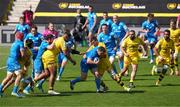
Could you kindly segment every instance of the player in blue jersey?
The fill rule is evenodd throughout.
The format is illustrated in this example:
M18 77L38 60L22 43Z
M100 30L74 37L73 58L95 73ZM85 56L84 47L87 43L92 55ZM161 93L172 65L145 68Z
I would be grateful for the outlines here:
M23 97L18 93L18 89L22 75L21 72L21 67L18 61L18 60L20 57L24 57L24 52L23 37L24 36L23 33L18 32L17 31L15 35L16 39L14 43L13 43L11 47L9 56L7 62L7 75L4 79L0 85L0 96L4 95L3 94L2 90L4 86L9 82L7 81L10 81L13 76L16 76L15 83L13 90L11 94L12 95L18 97Z
M32 56L33 62L33 67L34 67L34 62L38 53L38 50L43 38L42 34L38 33L37 30L37 26L33 25L35 26L32 26L31 31L26 37L25 40L30 39L33 41L34 45L33 49L31 49L31 50L33 54L33 58ZM34 73L35 75L34 69L34 68L33 68L32 72L32 76L34 79Z
M115 57L116 53L117 46L115 42L115 39L113 35L110 35L110 33L108 33L108 26L105 24L103 24L102 27L102 32L97 36L98 40L98 42L103 42L106 46L109 59L109 60L113 66L114 71L117 73L117 72L114 62Z
M48 49L51 50L49 49L53 49L54 45L55 44L50 44L53 42L54 38L54 36L50 34L46 36L45 35L44 39L39 47L37 55L34 61L34 65L35 77L36 79L44 70L42 62L42 56L44 52ZM45 79L43 79L39 81L36 86L41 92L45 92L44 91L42 87L43 82L44 84ZM31 88L30 84L28 87L27 86L23 92L27 94L29 94L29 92Z
M95 76L96 86L97 92L101 91L100 90L100 82L101 82L100 78L98 74L97 67L97 63L98 65L99 61L98 59L103 58L106 54L106 49L103 47L96 47L91 50L87 52L86 53L84 57L81 61L80 65L81 69L81 76L76 78L76 79L70 81L70 87L73 91L74 87L74 85L78 82L85 81L87 77L88 70L92 70L92 71ZM95 61L96 58L97 60Z
M19 32L25 33L24 34L24 38L25 38L27 34L28 34L30 30L30 26L27 24L25 24L24 19L25 18L21 17L19 19L19 24L16 25L14 33Z
M32 88L33 86L34 85L31 77L29 76L28 75L28 69L31 63L31 59L30 61L32 54L32 53L30 49L33 48L33 41L30 39L29 39L25 41L24 44L24 56L26 57L22 57L18 58L18 61L21 67L22 72L21 70L22 77L19 90L17 91L21 93L22 93L24 88L29 84ZM8 88L11 84L13 84L15 82L15 78L14 74L11 78L3 88L3 93L7 87Z
M150 46L150 63L154 63L154 53L153 49L157 41L157 34L159 31L160 30L157 20L152 19L154 18L154 14L150 13L147 15L147 20L143 22L142 26L143 30L143 31L145 34L145 38L148 42L148 43Z
M118 57L118 61L120 69L122 72L124 62L123 59L124 57L122 56L124 56L120 49L120 46L122 42L126 37L126 33L129 31L128 28L124 22L120 22L118 21L118 17L119 16L115 15L113 17L113 24L111 26L112 30L111 35L113 35L116 40L117 49L114 50L117 50L116 54Z
M108 12L103 12L103 18L100 22L99 29L98 30L98 34L101 33L102 29L101 31L101 28L103 24L107 24L108 26L108 31L110 34L111 30L111 26L113 22L112 21L109 17L108 19Z
M95 12L93 10L93 6L89 5L87 18L85 24L81 27L84 29L88 24L88 28L89 34L88 33L89 42L93 34L95 34L96 30L97 30L96 26L97 22L97 16Z

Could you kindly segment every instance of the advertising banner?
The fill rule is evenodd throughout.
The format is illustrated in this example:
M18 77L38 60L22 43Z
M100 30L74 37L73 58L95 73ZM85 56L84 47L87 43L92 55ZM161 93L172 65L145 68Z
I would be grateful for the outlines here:
M159 20L161 24L167 25L169 20L172 18L176 18L180 11L180 0L41 0L36 10L35 15L35 22L38 23L49 23L47 22L60 23L69 24L73 22L73 19L76 15L76 11L77 9L81 9L84 16L86 16L88 11L87 10L88 6L91 5L94 7L94 11L97 13L98 19L100 19L102 15L103 12L108 12L110 17L114 16L112 15L117 15L124 21L128 24L132 25L132 24L136 25L141 24L143 20L145 20L148 13L154 13L156 18Z

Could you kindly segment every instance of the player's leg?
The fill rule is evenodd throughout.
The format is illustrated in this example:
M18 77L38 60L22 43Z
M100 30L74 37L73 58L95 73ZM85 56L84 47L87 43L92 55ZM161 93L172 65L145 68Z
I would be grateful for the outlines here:
M168 69L168 65L164 64L166 65L163 65L163 67L162 71L159 76L159 78L156 82L157 87L159 84L160 86L160 83L163 79Z
M12 77L6 84L3 88L2 90L3 92L11 85L15 82L15 80L16 76L13 75Z
M130 65L132 60L130 59L132 58L124 56L124 66L122 71L120 71L122 72L118 74L118 78L119 77L117 81L119 81L120 83L122 76L125 76L123 75L127 72L129 65Z
M24 97L22 95L18 93L18 89L20 84L21 79L23 75L22 74L22 70L20 69L18 70L17 70L14 72L16 76L15 82L12 93L10 94L17 97Z
M160 73L159 78L156 82L156 84L157 86L161 84L160 83L163 79L169 67L168 65L170 64L170 57L166 57L166 58L162 60L161 61L158 57L156 61L157 65L161 66L160 65L162 66L162 71Z
M35 64L34 69L35 67L35 78L36 78L41 74L44 72L43 64L41 59L35 59L34 64ZM44 78L40 80L39 81L36 86L43 94L44 91L42 86L46 79L45 78L47 77ZM30 85L29 86L30 88Z
M51 64L48 68L49 74L50 72L49 83L49 90L54 90L55 78L57 73L56 72L57 67L56 64Z
M7 73L6 77L5 77L0 85L0 96L4 95L3 94L3 90L4 86L9 82L7 81L10 81L13 76L13 73L11 72L7 72Z
M95 68L92 68L92 72L94 73L96 86L96 90L98 93L103 91L100 90L101 77L98 71L97 72L97 67L93 67Z
M81 76L78 77L73 80L70 80L70 89L73 90L74 89L74 85L78 82L85 81L87 77L88 69L89 71L89 66L87 64L85 59L82 59L80 64L81 70Z
M58 62L62 62L60 63L59 64L58 75L56 80L60 80L64 71L64 69L68 61L67 59L63 53L60 54L61 58L62 59L57 58L60 60L63 60ZM61 56L61 54L62 54L62 55Z
M180 48L180 47L175 47L174 60L175 70L176 76L179 76L179 72L178 63L178 55Z
M110 63L111 63L113 68L117 75L117 72L118 74L116 67L115 62L114 64L115 56L115 52L111 53L110 52L109 59Z
M153 50L156 43L156 38L148 38L148 39L150 46L150 64L154 63L154 50Z
M134 82L135 78L137 72L138 64L132 64L132 70L130 79L129 84L129 88L135 88Z

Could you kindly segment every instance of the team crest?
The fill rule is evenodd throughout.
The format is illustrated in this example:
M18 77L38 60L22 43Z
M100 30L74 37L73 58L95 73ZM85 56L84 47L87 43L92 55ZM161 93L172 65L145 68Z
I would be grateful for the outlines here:
M116 9L120 9L122 5L121 3L113 3L112 6L112 8L116 10Z
M177 5L176 3L168 3L167 6L168 9L171 10L175 9Z
M68 7L68 3L62 2L60 4L59 2L59 7L60 9L64 9Z

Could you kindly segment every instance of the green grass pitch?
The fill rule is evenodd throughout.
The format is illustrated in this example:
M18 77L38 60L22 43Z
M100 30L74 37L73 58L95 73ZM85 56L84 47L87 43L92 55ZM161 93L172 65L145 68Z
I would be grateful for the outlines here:
M64 74L63 72L62 80L56 82L55 86L55 90L62 93L58 96L50 96L46 94L41 94L35 87L35 93L20 99L10 95L12 90L12 86L5 91L3 98L0 98L0 106L57 106L95 106L109 107L114 106L180 106L180 77L167 75L162 82L161 81L162 86L156 87L155 82L159 76L151 76L150 73L152 66L147 59L140 60L137 74L135 82L136 88L133 88L129 93L123 90L123 88L119 86L111 79L106 72L103 79L108 86L110 90L105 93L96 93L94 78L90 72L89 73L87 81L75 84L75 90L71 91L69 87L69 80L73 79L80 75L80 68L79 64L81 59L81 56L74 55L73 57L77 60L77 64L78 65L74 66L69 62L65 69ZM9 51L9 47L4 47L0 46L0 67L6 66L6 61ZM0 69L0 83L6 75L6 69ZM123 77L123 80L127 86L129 80L129 76L127 77ZM46 81L44 85L45 92L47 92L47 88L48 82ZM78 50L85 50L85 48L78 48ZM118 66L117 67L119 70Z

